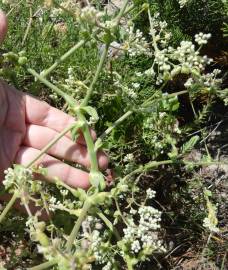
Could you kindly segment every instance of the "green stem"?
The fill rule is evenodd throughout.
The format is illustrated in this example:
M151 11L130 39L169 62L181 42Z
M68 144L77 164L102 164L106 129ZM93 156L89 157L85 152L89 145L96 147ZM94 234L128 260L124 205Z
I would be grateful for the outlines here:
M110 220L102 213L98 213L98 215L103 221L109 229L116 237L118 241L122 239L121 238L117 230Z
M26 269L28 270L41 270L46 269L57 264L57 261L56 260L52 260L52 261L47 262L40 264L40 265L29 268Z
M140 167L133 171L129 174L124 177L124 180L126 180L130 178L132 176L139 173L145 172L159 166L163 165L176 164L180 164L198 166L204 166L215 165L219 165L228 164L227 162L213 161L209 162L205 161L193 162L184 160L180 160L176 159L178 160L172 160L156 161L152 161L143 166L144 165L138 166Z
M88 154L89 155L91 167L90 166L91 171L99 171L98 163L97 159L97 155L95 149L93 140L91 136L90 131L85 117L80 111L76 113L78 114L77 115L78 119L84 123L84 125L82 129L83 134L86 142Z
M64 98L67 103L73 108L77 107L77 105L73 98L65 93L60 89L56 86L44 78L44 77L39 74L34 70L30 68L28 68L28 72L34 76L34 77L38 79L44 84L55 92L63 98Z
M40 153L30 162L27 164L26 168L29 168L30 167L43 155L59 140L74 127L76 127L74 126L78 124L73 123L75 124L73 124L66 128L60 133L42 149Z
M121 123L133 113L133 111L128 111L117 120L107 129L104 132L100 137L101 140L103 140L107 135L111 133L111 132L115 127Z
M87 92L85 97L81 104L81 107L86 106L87 106L89 100L91 96L94 89L94 87L99 77L101 71L103 67L107 54L108 54L109 44L106 44L101 56L100 61L99 63L94 77Z
M66 250L69 252L70 252L74 242L80 229L81 225L85 218L90 207L91 207L91 203L89 199L87 199L84 204L82 210L82 211L79 217L76 222L74 227L68 239L66 246Z
M28 24L23 38L22 42L21 46L22 44L22 48L23 47L25 43L29 33L30 29L32 25L33 20L34 16L33 18L32 6L32 3L28 4L30 5L29 10L30 15Z
M153 100L154 96L153 96L149 98L144 102L142 103L141 107L148 106L146 105L151 105L151 103L149 102L153 101L151 102L156 102L162 100L164 98L169 98L174 97L188 93L188 91L187 90L184 90L177 92L166 95L162 96L164 97L158 98Z
M150 9L148 7L148 13L150 26L150 30L151 32L153 44L155 51L156 52L160 51L157 45L156 39L155 36L155 32L152 20Z
M4 209L0 216L0 222L1 224L3 220L11 208L14 204L16 200L18 197L18 192L15 192L10 200Z
M83 46L86 42L85 40L81 40L64 54L57 60L55 61L53 65L41 72L41 74L44 78L45 77L51 73L57 66L63 62L70 56L78 49Z
M172 160L166 160L162 161L152 161L143 166L142 164L140 167L133 171L131 173L124 177L124 181L125 180L138 173L145 172L155 167L162 166L160 165L165 165L174 163L174 161Z
M118 26L122 17L124 14L128 4L129 0L125 0L121 9L119 13L116 18L116 25Z
M127 264L127 269L130 270L134 270L133 265L129 257L127 256L125 259L125 260Z
M100 137L99 139L103 140L107 135L111 133L111 132L115 127L121 123L127 118L131 115L132 115L134 111L132 110L130 110L128 111L118 119L107 129L106 129ZM180 95L187 93L187 91L185 90L178 92L167 95L167 97L172 97ZM151 99L148 99L147 101L143 103L140 107L142 107L148 105L148 101ZM160 100L160 98L158 99L153 100L153 102L156 102Z

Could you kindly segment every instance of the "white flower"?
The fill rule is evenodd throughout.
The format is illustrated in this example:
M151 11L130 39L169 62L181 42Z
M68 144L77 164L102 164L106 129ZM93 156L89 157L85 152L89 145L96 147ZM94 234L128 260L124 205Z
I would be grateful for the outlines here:
M139 83L132 83L133 88L137 89L141 86L140 85Z
M191 87L193 83L193 79L191 78L190 78L185 82L184 86L187 88Z
M126 162L130 162L134 160L134 156L131 152L130 154L128 154L124 157L123 161Z
M8 189L13 186L21 187L23 185L28 183L28 182L33 180L33 174L32 170L19 165L15 165L14 168L15 169L10 168L4 171L5 177L3 184L4 184L6 189Z
M63 190L61 188L60 192L63 197L67 196L69 192L67 189Z
M212 232L216 232L215 233L219 232L219 228L212 222L211 223L211 219L207 217L205 218L204 218L203 222L203 226L208 229Z
M196 43L199 43L197 44L202 45L207 44L208 40L209 39L211 38L211 34L209 33L210 34L205 34L201 32L200 33L195 35L195 39Z
M131 249L134 253L138 253L141 249L141 246L139 241L137 240L133 241L133 243L131 245Z
M90 7L89 5L85 7L81 10L80 19L83 22L85 22L89 24L95 24L98 20L103 14L103 13L95 9L92 5Z
M155 191L150 188L149 187L146 191L148 198L151 199L155 197L156 193Z

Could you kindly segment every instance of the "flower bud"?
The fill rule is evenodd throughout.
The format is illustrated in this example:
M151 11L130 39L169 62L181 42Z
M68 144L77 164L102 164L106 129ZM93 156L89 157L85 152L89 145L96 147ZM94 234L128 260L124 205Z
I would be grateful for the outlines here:
M19 56L18 63L20 65L25 65L27 62L27 57L21 56L20 58Z
M100 189L101 190L103 190L105 187L106 186L104 178L101 172L97 171L93 171L95 172L90 172L89 176L89 180L92 186L93 186Z

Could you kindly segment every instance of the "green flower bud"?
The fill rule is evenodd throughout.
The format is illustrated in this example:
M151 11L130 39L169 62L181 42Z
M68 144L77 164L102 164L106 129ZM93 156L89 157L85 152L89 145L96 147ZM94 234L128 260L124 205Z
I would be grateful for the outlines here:
M35 234L36 241L37 241L44 247L50 246L49 245L49 239L45 233L39 230L37 230Z
M93 204L103 204L107 198L108 198L109 194L108 192L101 192L93 196L92 200Z
M192 70L191 68L191 73L196 76L199 77L201 75L198 69L197 68L193 68Z
M187 67L182 67L181 69L181 73L185 74L189 74L190 73L190 69Z
M18 63L20 65L25 65L27 62L27 57L21 56L20 58L19 56Z
M89 180L92 186L93 186L100 189L101 190L103 190L105 187L106 186L104 178L101 172L96 171L94 172L90 172L89 176Z

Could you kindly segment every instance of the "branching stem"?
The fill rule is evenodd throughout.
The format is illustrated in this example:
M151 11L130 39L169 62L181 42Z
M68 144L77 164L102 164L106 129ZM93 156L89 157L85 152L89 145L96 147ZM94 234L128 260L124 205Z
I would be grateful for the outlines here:
M66 251L69 252L70 252L74 242L75 241L80 228L82 223L84 220L90 207L91 207L91 203L89 199L87 199L84 204L82 210L82 211L79 217L76 222L74 227L68 239L66 246Z

